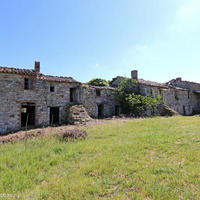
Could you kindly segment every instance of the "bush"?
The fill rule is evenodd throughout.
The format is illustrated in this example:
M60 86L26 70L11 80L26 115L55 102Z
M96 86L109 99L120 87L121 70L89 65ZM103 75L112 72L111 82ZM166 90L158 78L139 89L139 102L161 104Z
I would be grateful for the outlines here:
M86 84L90 85L97 86L109 86L108 82L106 80L99 78L95 78L91 80Z
M137 94L139 89L138 90L138 85L136 80L128 78L125 78L121 80L119 85L118 86L115 90L114 93L115 91L115 96L117 101L121 104L122 109L124 113L129 113L129 105L127 103L127 98L129 95L134 93Z
M160 103L160 99L159 97L143 96L139 94L137 95L133 93L134 94L129 94L125 99L127 105L130 113L135 114L137 116L143 116L147 110L151 111L151 113L154 113L157 108L158 110L158 107Z
M67 130L64 134L63 132L62 137L61 139L65 141L69 141L71 138L72 140L79 139L85 139L87 136L87 132L83 130L77 129L73 129L71 130Z
M119 95L124 97L127 94L131 94L133 93L138 94L139 92L138 82L134 79L128 78L123 78L125 79L121 79L121 80L118 87L116 88L115 93Z
M119 85L115 90L115 95L117 100L121 105L123 112L127 114L133 114L136 116L143 116L147 110L151 111L151 113L154 113L156 109L157 109L161 102L161 98L159 95L145 96L141 95L139 89L137 81L133 79L127 78L125 78L121 80Z

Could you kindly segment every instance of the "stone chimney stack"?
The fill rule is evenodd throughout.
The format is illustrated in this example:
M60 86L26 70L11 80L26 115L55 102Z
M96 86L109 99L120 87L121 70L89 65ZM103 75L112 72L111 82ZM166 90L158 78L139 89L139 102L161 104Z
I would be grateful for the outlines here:
M40 73L40 62L35 61L35 71L39 73Z
M133 70L132 72L131 70L131 78L137 80L138 80L138 71L137 70Z
M181 82L182 80L181 76L180 78L179 76L177 79L176 77L176 81Z

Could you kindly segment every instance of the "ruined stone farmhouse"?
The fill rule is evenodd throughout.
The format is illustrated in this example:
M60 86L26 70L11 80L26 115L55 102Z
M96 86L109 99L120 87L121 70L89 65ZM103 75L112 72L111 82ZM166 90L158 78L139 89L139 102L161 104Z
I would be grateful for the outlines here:
M69 105L82 104L92 118L105 117L111 116L115 114L115 102L112 87L102 87L86 86L70 77L61 77L44 75L40 73L40 63L36 61L34 70L0 67L0 100L1 104L0 111L0 133L3 134L8 132L15 131L27 126L35 127L40 126L47 126L51 124L68 124L67 117L67 108Z
M198 83L191 82L187 81L182 81L182 78L177 78L170 81L166 83L159 83L151 81L144 80L138 78L138 74L137 70L133 70L131 73L131 78L136 79L139 85L139 89L141 94L144 95L151 95L156 94L161 95L164 102L166 104L172 109L182 115L187 115L187 116L200 113L200 84ZM117 76L119 77L114 78L111 87L115 87L119 84L120 80L125 77Z
M66 124L70 123L69 116L69 107L75 105L81 105L92 118L108 117L120 114L120 107L116 101L114 95L114 89L123 77L117 76L119 77L114 78L110 87L104 87L90 86L79 82L70 77L61 77L45 75L40 72L40 62L35 62L35 66L34 70L3 67L0 67L0 100L1 104L0 111L0 134L15 131L27 126L33 127L42 126L47 126L53 124ZM189 115L200 112L200 84L181 80L181 78L174 79L164 84L144 80L138 78L138 72L134 70L131 73L131 77L137 80L141 94L145 95L160 94L163 98L164 102L177 112L183 115ZM79 109L80 113L85 111ZM79 113L75 113L75 115L79 115Z

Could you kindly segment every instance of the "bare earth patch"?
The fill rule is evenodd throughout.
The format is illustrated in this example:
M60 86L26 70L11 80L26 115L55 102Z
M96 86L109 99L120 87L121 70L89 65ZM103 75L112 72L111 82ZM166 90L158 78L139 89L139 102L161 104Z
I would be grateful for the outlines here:
M32 129L25 131L17 131L19 132L9 134L4 136L0 136L0 144L2 144L10 142L14 143L14 142L22 140L29 138L39 137L46 136L53 134L62 134L66 132L66 130L70 130L88 126L92 126L101 124L105 123L109 121L110 122L116 123L118 125L122 124L125 121L129 120L131 118L107 118L105 119L95 119L91 121L90 121L85 125L64 125L56 127L49 127Z

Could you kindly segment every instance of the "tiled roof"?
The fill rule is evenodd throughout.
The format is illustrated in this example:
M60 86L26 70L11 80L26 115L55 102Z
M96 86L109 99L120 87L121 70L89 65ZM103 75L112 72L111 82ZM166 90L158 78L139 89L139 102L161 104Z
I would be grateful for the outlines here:
M36 76L37 80L38 79L54 82L65 82L76 83L74 82L79 83L76 80L71 77L62 77L46 75L39 73L38 74L35 70L23 69L16 68L2 67L0 65L0 73L16 74L30 76Z
M36 70L22 69L16 68L2 67L0 65L0 73L4 73L15 74L26 75L35 76L38 74L34 71Z
M76 83L74 82L78 83L76 80L71 77L63 77L55 76L45 75L41 74L39 77L39 79L53 82L67 82Z
M180 82L185 83L192 84L194 84L200 86L200 83L199 82L195 82L191 81L181 80ZM177 82L179 82L179 81L176 80L178 79L173 79L169 81L165 84L171 84Z
M149 81L142 79L138 79L138 83L148 86L156 87L165 88L169 88L167 86L161 83L150 81Z
M107 86L99 86L87 85L91 88L98 89L107 89L114 90L115 88Z
M185 91L189 91L189 89L184 88L171 85L168 85L169 88L173 88L173 89Z
M142 84L148 86L155 87L166 88L167 90L167 86L164 84L156 82L146 80L142 79L139 79L137 80L139 84ZM116 76L118 77L113 78L111 82L111 86L115 87L116 86L118 85L118 81L116 85L112 83L115 82L117 80L125 79L127 77L120 76Z

